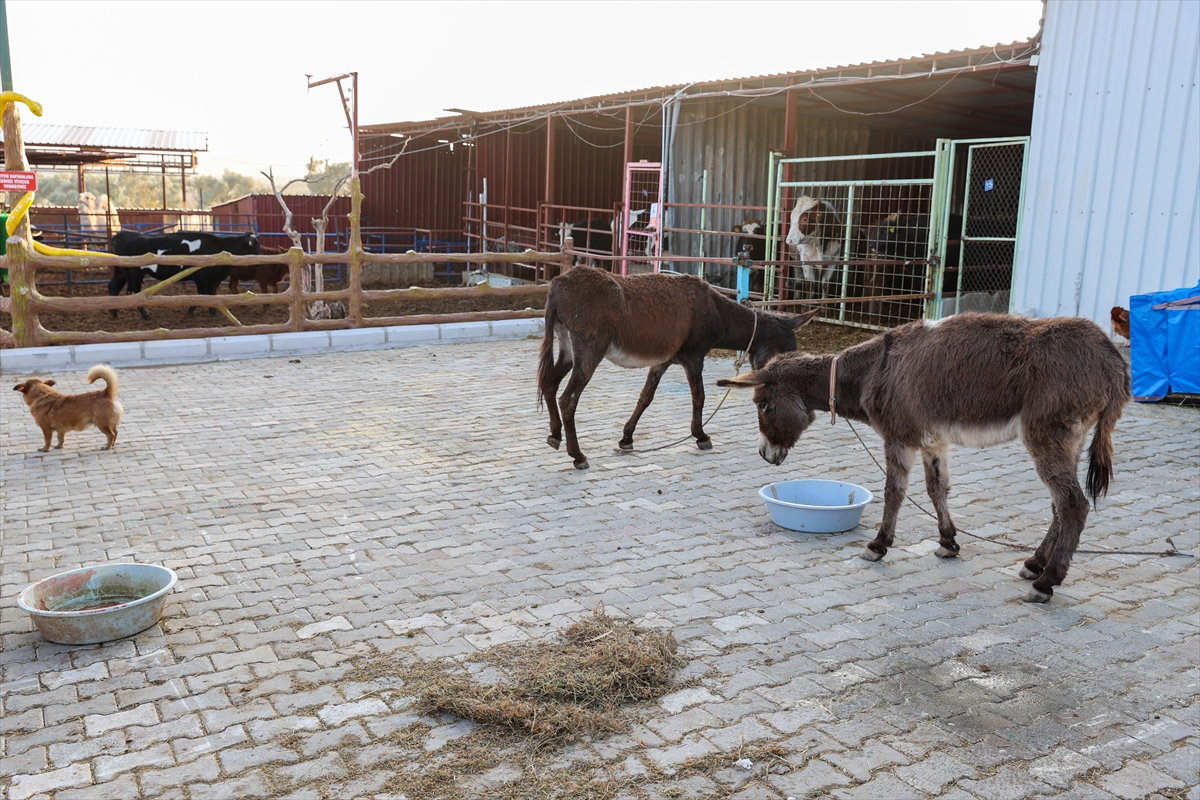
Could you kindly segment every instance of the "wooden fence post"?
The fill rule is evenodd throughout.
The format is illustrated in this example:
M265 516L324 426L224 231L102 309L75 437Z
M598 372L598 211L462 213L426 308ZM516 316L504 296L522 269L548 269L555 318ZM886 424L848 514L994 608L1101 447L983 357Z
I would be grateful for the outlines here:
M361 183L357 174L350 180L352 207L349 215L350 229L349 256L349 275L350 293L347 314L353 328L363 327L362 300L362 284L363 258L361 231L361 213L363 196L360 189Z
M11 307L14 341L15 347L31 347L37 345L39 324L37 312L33 304L35 266L30 263L26 240L18 237L13 237L7 240L7 255L11 296Z
M289 272L289 292L291 293L289 307L289 330L298 331L304 330L304 323L307 318L306 308L304 300L304 251L298 246L293 246L288 251L286 256Z

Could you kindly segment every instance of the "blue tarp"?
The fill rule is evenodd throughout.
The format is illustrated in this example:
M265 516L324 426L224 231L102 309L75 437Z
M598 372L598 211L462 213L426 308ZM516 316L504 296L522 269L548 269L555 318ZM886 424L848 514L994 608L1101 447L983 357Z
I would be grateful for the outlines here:
M1130 297L1130 325L1132 393L1137 401L1158 401L1169 393L1200 393L1200 306L1189 306L1169 309L1153 307L1180 300L1200 296L1200 282L1195 287Z

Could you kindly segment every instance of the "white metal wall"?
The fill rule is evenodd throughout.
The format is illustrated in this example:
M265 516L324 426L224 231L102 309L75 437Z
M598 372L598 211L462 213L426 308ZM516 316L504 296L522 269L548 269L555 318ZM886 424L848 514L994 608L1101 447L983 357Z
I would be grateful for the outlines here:
M1195 285L1200 276L1200 100L1197 83L1200 60L1200 3L1195 0L1048 0L1036 87L1027 188L1016 269L1013 304L1015 312L1035 316L1076 315L1091 318L1108 331L1111 306L1128 306L1129 295Z

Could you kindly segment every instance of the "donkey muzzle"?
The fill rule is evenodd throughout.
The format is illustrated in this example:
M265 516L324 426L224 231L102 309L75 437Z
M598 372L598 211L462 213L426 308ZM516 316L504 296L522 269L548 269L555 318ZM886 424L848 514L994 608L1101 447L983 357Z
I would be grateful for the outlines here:
M777 466L784 461L789 451L788 447L780 447L773 444L763 435L760 433L759 452L760 456L767 462Z

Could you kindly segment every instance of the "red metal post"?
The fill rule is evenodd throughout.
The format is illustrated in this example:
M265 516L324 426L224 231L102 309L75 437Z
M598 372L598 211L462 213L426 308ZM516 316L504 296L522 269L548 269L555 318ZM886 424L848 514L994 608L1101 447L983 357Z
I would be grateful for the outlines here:
M624 137L623 160L621 167L621 178L624 179L626 165L633 160L633 145L634 133L633 106L627 104L626 108Z
M555 116L550 116L547 120L546 145L546 158L544 198L546 203L555 203L555 173L554 169L555 161Z

